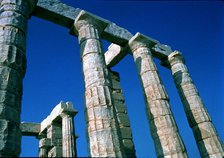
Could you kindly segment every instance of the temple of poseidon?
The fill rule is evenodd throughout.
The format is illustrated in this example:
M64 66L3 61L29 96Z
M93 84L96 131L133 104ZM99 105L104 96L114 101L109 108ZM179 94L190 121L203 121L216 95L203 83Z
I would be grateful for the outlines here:
M127 30L118 26L114 23L83 10L66 5L58 0L0 0L0 93L0 156L8 157L19 157L21 150L21 136L35 136L39 141L39 157L77 157L76 142L75 126L73 118L77 113L71 102L60 102L52 111L48 117L41 122L37 123L23 122L20 121L22 90L22 83L26 70L26 47L27 25L29 19L34 16L47 20L67 28L70 30L70 35L78 37L80 47L81 59L85 84L85 110L89 156L94 157L136 157L135 146L133 142L132 133L120 81L119 73L111 70L122 58L128 54L132 55L138 71L139 78L141 82L143 93L145 100L146 111L157 157L160 158L187 158L188 154L171 110L168 96L153 59L158 58L163 66L170 70L184 108L189 125L191 128L201 157L206 158L222 158L224 155L224 147L219 137L185 64L185 60L180 51L172 51L170 47L139 32L133 35ZM101 39L111 42L107 52L103 53Z

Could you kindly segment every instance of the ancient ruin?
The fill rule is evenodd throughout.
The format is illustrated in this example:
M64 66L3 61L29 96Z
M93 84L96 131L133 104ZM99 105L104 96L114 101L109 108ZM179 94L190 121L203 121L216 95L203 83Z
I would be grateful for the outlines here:
M54 23L70 29L70 34L78 37L79 41L85 86L85 109L89 149L89 155L93 157L136 157L132 133L120 81L119 73L111 70L110 68L117 64L125 56L129 53L133 56L142 85L143 93L145 98L147 117L155 147L157 157L168 157L183 158L188 157L186 148L180 134L171 110L168 96L160 78L155 64L152 58L158 58L161 62L163 66L171 70L172 75L182 101L183 105L189 124L192 129L201 157L212 157L216 158L224 156L224 148L209 115L187 70L183 56L179 51L172 51L170 47L140 33L133 35L127 30L118 26L114 23L80 9L71 7L62 3L58 0L0 0L0 8L1 12L0 25L0 96L0 156L19 156L21 149L21 139L22 135L36 136L39 141L39 157L53 157L58 156L69 157L73 157L77 156L76 151L75 135L73 118L77 112L69 101L66 103L62 102L58 104L47 118L40 123L36 123L20 122L22 91L22 83L26 70L26 46L27 24L30 17L35 16L45 19ZM101 39L104 39L112 43L107 52L103 53Z

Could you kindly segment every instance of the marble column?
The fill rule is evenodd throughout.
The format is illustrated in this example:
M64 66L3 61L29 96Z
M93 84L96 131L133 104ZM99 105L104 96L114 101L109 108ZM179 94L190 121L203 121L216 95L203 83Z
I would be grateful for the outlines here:
M209 115L193 82L190 76L181 53L177 51L172 52L168 57L169 65L171 69L174 80L180 96L186 113L189 124L193 131L200 153L201 157L205 158L206 157L224 157L224 150L223 145L218 135Z
M150 51L150 48L155 45L156 41L138 33L129 40L129 46L132 51L133 55L136 65L141 81L145 98L147 115L150 126L152 137L154 141L157 157L174 157L183 158L187 157L186 149L183 143L176 124L171 111L168 97L164 87L159 76L155 63L153 61L152 55Z
M88 132L87 130L88 135L89 147L90 156L95 157L119 157L124 156L124 153L120 136L119 129L115 112L113 104L111 86L111 82L108 70L105 63L104 54L101 43L100 38L101 33L106 26L106 22L91 15L83 11L82 11L76 19L75 22L75 27L78 32L79 42L81 51L81 55L83 66L83 70L85 85L85 91L86 117Z
M63 157L76 157L77 155L76 151L75 136L74 127L74 123L73 119L75 114L63 113L61 114L62 120L62 141L63 139L62 143Z
M119 73L115 72L116 71L109 70L112 82L112 92L114 101L114 105L121 133L122 142L123 144L126 157L132 157L130 158L136 157L135 152L135 148L132 135L132 132L128 115L127 110L125 103L124 95L120 84L120 77Z
M0 155L5 157L10 156L14 157L19 156L21 149L21 132L19 127L20 123L21 104L22 94L22 82L25 74L26 68L26 43L27 23L30 16L35 6L36 2L35 0L0 0L0 11L1 9L0 18L0 79Z

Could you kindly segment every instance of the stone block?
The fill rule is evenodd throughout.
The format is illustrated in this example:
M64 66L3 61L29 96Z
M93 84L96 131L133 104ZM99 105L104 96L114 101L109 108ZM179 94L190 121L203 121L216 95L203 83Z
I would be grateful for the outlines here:
M123 139L123 144L125 149L125 153L127 154L130 153L135 153L135 149L133 141L130 139Z
M197 108L186 112L188 120L190 127L193 127L200 123L205 122L211 122L210 116L208 114L205 108Z
M27 19L22 15L21 14L21 13L14 11L10 10L6 10L3 12L1 12L1 17L0 22L2 26L13 26L19 29L25 33L26 33L27 27ZM14 18L11 18L12 17Z
M148 105L149 107L147 108L147 112L149 116L149 118L150 120L155 118L167 115L171 115L172 113L170 109L170 106L167 100L154 100L156 101L151 101Z
M185 64L181 63L178 63L176 64L171 67L172 71L172 75L174 75L174 76L178 74L179 73L184 73L182 72L188 73L188 70Z
M157 71L148 71L143 73L142 72L141 77L143 85L143 87L147 87L154 84L159 84L160 83L160 79L158 75Z
M101 48L101 44L99 40L96 38L92 38L94 39L89 39L85 41L82 42L84 43L80 45L80 49L82 53L83 51L83 54L81 54L85 60L85 58L84 56L89 54L92 53L97 53L102 52ZM95 62L98 60L90 60L87 62ZM90 32L95 32L93 31L89 31L83 30L85 33ZM84 68L83 66L83 70L86 70L85 66ZM86 29L92 29L87 27L86 27ZM92 35L88 35L86 36L90 36ZM85 38L89 38L87 37L85 36ZM91 56L95 56L93 55L95 54L91 55ZM103 59L99 58L97 59L101 59L101 60ZM89 60L88 59L86 60L85 61ZM98 63L93 63L96 64Z
M155 147L156 149L156 153L157 157L169 157L174 154L183 152L184 150L185 152L185 148L181 141L181 138L175 133L167 135L162 135L162 136L154 140Z
M62 153L62 147L60 146L55 146L49 150L48 153L48 157L62 157L63 156Z
M113 99L116 101L124 102L124 95L121 93L113 93Z
M42 138L41 140L40 138L39 144L39 148L50 148L51 146L51 140L48 138Z
M21 135L20 128L14 123L7 120L1 119L0 120L0 153L5 153L5 155L4 154L0 156L7 156L7 155L16 156L20 154L21 147Z
M119 100L114 100L114 106L116 113L126 113L126 107L124 102Z
M122 139L132 139L132 135L130 127L120 127L120 128Z
M184 106L185 111L188 111L193 110L199 108L204 108L203 102L202 101L200 97L201 96L195 95L193 96L191 96L186 98L185 96L181 96L182 101Z
M147 87L145 87L145 93L149 104L151 102L149 101L160 100L160 99L167 100L168 98L168 96L166 92L164 87L160 84L153 84L155 85L151 85Z
M5 106L8 105L6 106L10 106L15 109L19 112L21 112L21 99L22 99L21 97L9 92L2 90L0 90L0 104L3 104L1 105L5 104Z
M21 96L22 94L22 78L20 74L16 71L10 68L6 67L0 67L0 75L1 73L0 80L0 89L3 90L8 91L17 95Z
M179 73L175 74L174 79L175 82L177 86L178 86L189 83L193 83L193 82L189 74L190 73L182 72L184 73Z
M150 120L150 127L152 135L154 134L152 133L156 133L159 134L159 133L163 134L163 133L165 134L166 132L170 132L171 129L172 132L177 131L175 122L172 116L173 115L166 115L164 116L158 117L152 120Z
M210 122L203 122L193 127L193 130L194 136L196 140L196 141L200 141L200 140L215 136L217 135L216 131L212 123Z
M26 44L25 46L26 40L26 35L21 31L14 27L8 26L3 26L5 27L0 27L0 43L6 45L11 45L15 46L20 49L25 53L26 49Z
M21 121L20 128L23 136L38 136L38 135L40 131L40 124L38 123L22 122Z
M0 119L4 119L14 123L17 124L18 127L20 123L20 111L18 111L15 109L11 107L4 104L0 104Z
M222 153L223 155L223 148L221 143L220 145L220 141L217 136L212 136L214 137L210 137L206 139L202 140L198 142L197 142L201 157L211 157L208 155L215 155L215 154L219 155L219 153Z
M130 122L127 114L123 113L117 113L117 118L120 126L124 126L129 127L130 126Z
M182 84L181 85L182 95L188 98L188 97L196 95L198 95L198 92L194 84L190 82Z
M86 98L86 104L87 108L89 108L101 105L112 105L111 95L111 91L109 87L107 86L98 86L88 89L86 89L86 94L85 92Z

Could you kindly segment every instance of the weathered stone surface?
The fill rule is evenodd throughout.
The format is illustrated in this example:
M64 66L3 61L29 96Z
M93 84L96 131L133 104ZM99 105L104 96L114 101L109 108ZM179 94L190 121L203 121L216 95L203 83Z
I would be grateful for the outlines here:
M172 157L172 155L182 155L179 157L187 157L186 149L179 134L178 129L173 117L169 104L169 100L166 92L159 77L155 63L153 62L152 55L150 51L151 47L152 47L158 42L138 33L137 33L133 38L129 40L129 46L132 51L133 55L140 78L142 83L143 91L145 98L146 102L147 118L148 116L151 131L155 146L157 157L162 157L166 156L168 157Z
M0 130L0 156L11 157L18 157L20 153L21 133L19 126L20 122L21 103L22 95L22 81L25 74L26 68L26 58L25 54L26 42L26 38L27 22L34 7L35 7L36 0L0 0L0 11L1 9L0 18L0 68L0 115L1 123L0 127L2 127Z
M83 66L83 71L85 83L85 89L86 115L90 153L91 156L96 157L102 156L105 157L120 157L124 155L124 153L121 140L119 140L119 130L118 132L119 125L117 125L117 119L112 99L111 82L106 66L101 44L99 39L103 30L107 25L107 22L86 12L82 11L78 16L75 21L74 25L78 32L79 38L79 42L81 49L81 55Z
M76 152L76 145L75 140L78 136L75 135L74 124L73 120L75 115L77 114L77 112L74 108L72 103L68 102L64 103L62 100L52 111L48 117L44 120L41 122L40 127L37 138L40 139L39 146L39 156L44 156L69 157L74 157L77 155Z
M21 122L20 127L21 131L23 136L38 136L38 135L40 131L40 125L39 123Z
M183 58L180 52L176 51L175 51L168 56L168 60L172 73L174 80L182 101L188 120L189 124L193 131L200 153L201 157L223 157L224 155L224 150L223 145L217 134L216 130L206 109L190 76L189 74Z
M124 100L124 96L121 87L120 82L120 78L119 73L111 70L109 71L112 82L112 93L114 100L114 106L116 113L121 133L120 139L122 139L124 150L126 157L136 157L135 152L135 148L133 142L132 133L126 107ZM126 132L128 132L128 135L126 135ZM123 136L124 135L126 136Z
M65 113L62 113L62 137L63 141L62 143L63 149L62 147L63 151L63 157L75 157L77 156L76 149L75 138L74 127L73 118L72 116Z

